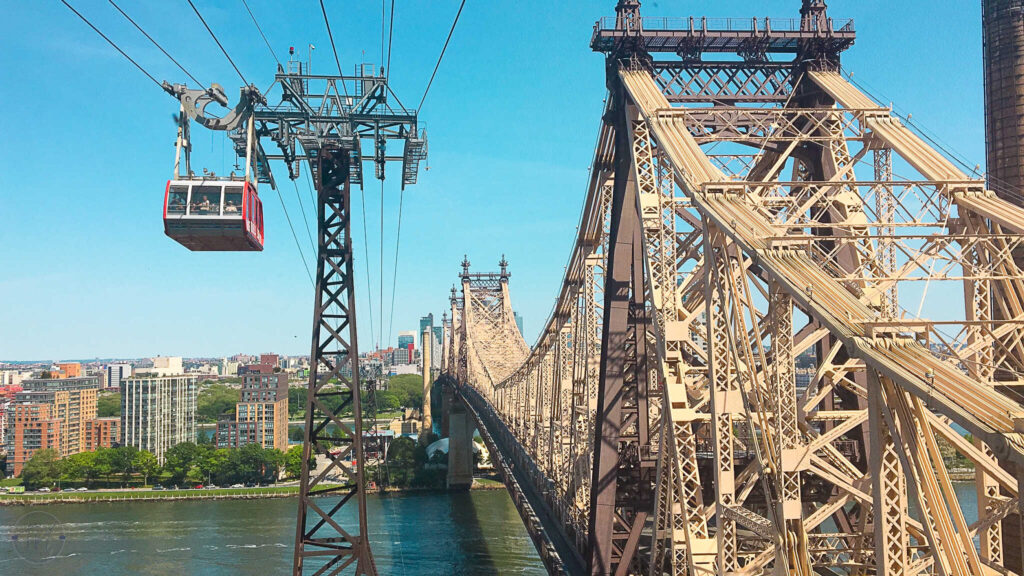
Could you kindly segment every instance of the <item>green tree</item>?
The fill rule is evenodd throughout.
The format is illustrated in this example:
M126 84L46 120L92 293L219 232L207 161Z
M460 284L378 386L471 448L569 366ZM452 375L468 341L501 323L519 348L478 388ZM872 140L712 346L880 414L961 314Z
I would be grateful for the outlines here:
M73 454L60 461L63 480L71 482L84 482L90 485L97 475L97 456L96 452L83 452L81 453Z
M299 477L301 473L303 446L297 445L289 448L289 449L284 455L284 467L286 476L293 478ZM312 467L313 460L311 457L311 469Z
M123 482L128 482L136 470L135 465L139 449L133 446L121 446L109 450L111 473L120 474Z
M26 488L32 490L42 487L48 487L54 485L60 477L60 464L57 452L51 449L43 449L35 452L25 464L22 470L21 477Z
M232 412L240 398L240 390L221 384L211 384L199 392L197 399L196 416L198 421L205 422L215 422L220 415Z
M401 407L418 408L422 406L423 400L423 384L421 375L409 374L405 374L391 377L388 381L387 390L396 397Z
M41 372L40 377L42 379L49 379L53 378L51 371L47 370L45 370Z
M417 465L416 458L417 445L411 438L405 437L397 437L391 443L387 455L387 460L392 482L398 486L407 486L415 474Z
M190 485L197 485L203 482L204 478L203 473L198 466L192 466L185 475L184 480Z
M97 401L97 417L115 417L121 415L121 393L113 393L100 395Z
M157 473L160 469L159 463L155 455L150 452L143 450L136 452L134 466L135 470L142 474L144 479L143 485L149 484L149 478Z
M304 428L296 426L289 429L289 440L299 442L304 440L305 435Z
M165 452L164 459L164 471L171 477L171 481L176 484L182 483L190 470L196 463L205 450L195 443L191 442L184 442L174 446Z
M306 387L292 386L294 387L289 387L288 394L289 415L292 416L304 411L306 406L308 391Z

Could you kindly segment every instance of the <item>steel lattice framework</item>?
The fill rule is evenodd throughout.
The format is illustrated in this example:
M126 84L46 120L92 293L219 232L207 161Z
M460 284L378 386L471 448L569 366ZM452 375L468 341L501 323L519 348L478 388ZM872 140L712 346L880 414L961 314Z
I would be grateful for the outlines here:
M360 384L351 226L351 185L363 185L362 163L373 160L376 178L384 181L387 162L402 162L401 186L416 184L420 162L426 158L426 133L418 127L416 111L403 108L382 74L375 76L369 66L358 76L303 74L301 62L289 61L287 72L280 66L268 94L280 96L274 105L254 86L244 87L234 108L220 118L207 114L206 109L213 102L226 106L228 100L219 85L204 91L164 82L164 89L182 102L178 144L184 153L184 174L191 178L189 120L195 121L207 129L227 131L238 152L248 159L248 145L255 135L255 178L275 186L268 160L283 160L292 179L298 178L303 161L307 164L317 192L317 260L309 384L305 413L305 435L292 573L376 575L377 571L368 537L363 458L363 418L360 391L374 392L372 377L368 387ZM280 153L265 154L260 138L269 138ZM388 142L402 145L402 154L388 155ZM341 518L350 509L355 521ZM371 151L364 151L365 141L371 141Z
M1024 211L986 191L983 180L969 177L839 73L839 54L854 42L853 25L828 19L822 0L805 0L798 21L644 19L635 0L619 0L616 19L598 22L591 45L606 54L609 90L577 238L554 310L533 349L527 349L511 319L507 275L471 275L464 261L461 297L453 289L445 372L483 427L518 502L551 573L682 575L715 574L1020 574L1020 541L1004 539L1005 527L1020 522L1019 471L1024 472L1024 412L1018 391L1024 371L1024 276L1016 258L1024 238ZM974 464L978 520L966 519L943 455L948 449ZM947 318L923 318L919 303L930 288L944 303L927 311ZM736 54L743 60L713 61L717 52ZM659 52L679 57L668 64L651 57Z

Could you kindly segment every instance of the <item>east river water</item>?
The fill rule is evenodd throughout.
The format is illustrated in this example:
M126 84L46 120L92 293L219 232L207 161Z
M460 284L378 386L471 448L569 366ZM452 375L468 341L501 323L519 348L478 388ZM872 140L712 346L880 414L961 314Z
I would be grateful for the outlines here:
M0 507L0 575L24 576L83 575L119 576L136 575L225 575L248 574L273 575L290 573L297 503L295 498L274 499L58 504L24 507L16 506ZM505 575L539 576L546 574L512 501L503 489L462 493L416 493L369 497L367 507L373 548L379 573L388 576ZM331 505L331 499L322 499L320 506Z
M142 575L188 575L285 574L290 571L297 499L286 499L60 504L26 507L0 507L0 575L90 575L113 576ZM379 574L393 576L474 576L511 575L542 576L545 572L509 496L502 489L464 493L416 493L368 497L370 534ZM957 483L955 487L968 524L978 518L973 483ZM331 499L323 499L320 504L330 506Z

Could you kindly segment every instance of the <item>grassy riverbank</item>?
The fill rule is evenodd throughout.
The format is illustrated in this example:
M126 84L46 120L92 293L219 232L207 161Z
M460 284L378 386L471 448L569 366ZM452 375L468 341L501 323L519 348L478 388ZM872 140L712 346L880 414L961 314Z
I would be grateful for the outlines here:
M250 488L228 488L208 489L164 490L141 489L135 490L104 490L81 492L66 491L45 493L0 494L0 505L37 504L56 502L109 502L131 500L186 500L209 499L237 499L283 497L294 495L298 492L298 485Z
M140 501L200 500L209 499L251 499L288 497L297 495L299 489L298 485L287 485L252 488L184 489L174 490L131 489L127 490L102 490L83 492L67 491L44 493L0 494L0 506L9 505L26 505L58 503ZM501 490L505 487L501 482L486 478L475 478L472 490ZM398 493L444 490L435 488L388 488L383 491L391 494Z

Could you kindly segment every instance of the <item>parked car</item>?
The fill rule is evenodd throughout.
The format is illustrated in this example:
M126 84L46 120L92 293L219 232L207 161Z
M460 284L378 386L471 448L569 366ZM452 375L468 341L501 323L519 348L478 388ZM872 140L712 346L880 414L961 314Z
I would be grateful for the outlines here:
M80 487L76 490L79 492L83 492L88 491L88 488L83 486L84 487Z
M160 490L164 490L164 487L161 485L154 485L151 489L155 491Z
M206 488L204 489L218 489L218 486L214 485L209 485L204 487Z
M244 484L244 487L249 488L253 488L257 486L257 484L252 482L248 482Z
M236 484L231 485L231 488L243 488L243 484L236 483Z
M198 484L193 487L195 489L203 489L204 487L204 485L200 484Z
M43 487L38 490L38 492L44 493L48 493L51 492L51 489L47 487Z

